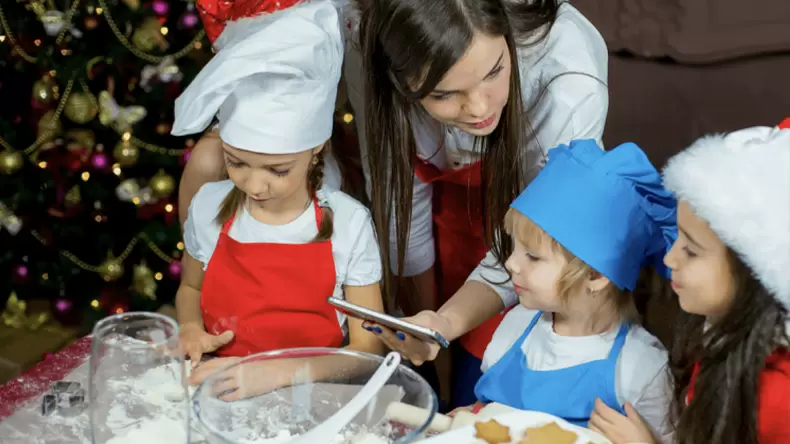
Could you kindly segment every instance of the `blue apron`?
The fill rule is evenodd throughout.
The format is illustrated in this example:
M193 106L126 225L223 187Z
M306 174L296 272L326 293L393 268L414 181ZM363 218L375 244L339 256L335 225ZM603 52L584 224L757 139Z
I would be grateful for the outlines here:
M525 331L502 358L485 372L475 387L475 394L482 403L495 402L519 409L545 412L564 419L577 426L586 427L596 398L600 398L605 404L624 415L624 410L617 400L615 389L615 375L617 359L623 347L630 325L626 323L622 323L607 358L557 370L542 371L530 370L522 348L523 343L544 312L538 312Z

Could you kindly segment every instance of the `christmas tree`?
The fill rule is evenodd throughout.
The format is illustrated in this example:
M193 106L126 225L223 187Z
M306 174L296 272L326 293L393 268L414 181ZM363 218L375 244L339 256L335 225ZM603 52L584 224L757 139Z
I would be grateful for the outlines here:
M10 298L3 316L7 326L23 317L17 301L46 300L56 320L89 328L99 317L131 310L155 310L162 304L172 302L178 285L183 247L177 213L176 185L195 138L181 138L170 136L174 100L212 54L194 4L181 0L1 0L0 5L0 201L0 302Z

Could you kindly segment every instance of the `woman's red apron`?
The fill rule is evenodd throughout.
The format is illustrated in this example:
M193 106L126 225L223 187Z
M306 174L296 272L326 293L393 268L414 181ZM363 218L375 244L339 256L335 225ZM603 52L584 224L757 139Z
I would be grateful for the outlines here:
M216 248L209 262L204 278L200 302L204 325L209 333L220 334L227 330L233 331L235 336L232 342L217 351L220 356L241 356L270 350L297 347L339 347L344 340L335 309L326 301L334 292L336 278L331 240L304 244L242 243L231 238L228 233L236 215L223 224ZM314 201L316 223L320 228L322 211Z
M438 285L439 305L447 301L465 282L468 277L486 255L488 248L485 243L481 205L481 161L457 170L441 171L435 166L426 161L415 158L415 173L420 180L433 185L433 221L435 225L434 234L437 260L435 266ZM460 341L465 349L480 359L504 315L500 314L490 319L474 330L463 336Z

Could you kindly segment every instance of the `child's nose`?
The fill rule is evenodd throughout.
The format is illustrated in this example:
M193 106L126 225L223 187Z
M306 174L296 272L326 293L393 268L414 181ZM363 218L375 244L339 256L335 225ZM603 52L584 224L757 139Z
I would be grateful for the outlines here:
M266 195L269 187L267 178L263 174L259 175L253 174L249 180L247 184L247 191L251 196L256 197L261 197Z
M664 264L671 270L675 270L677 267L677 249L679 248L677 242L675 242L670 249L666 254L663 259Z
M505 265L506 269L512 274L519 274L520 270L520 268L517 264L515 259L513 255L512 255L506 260Z

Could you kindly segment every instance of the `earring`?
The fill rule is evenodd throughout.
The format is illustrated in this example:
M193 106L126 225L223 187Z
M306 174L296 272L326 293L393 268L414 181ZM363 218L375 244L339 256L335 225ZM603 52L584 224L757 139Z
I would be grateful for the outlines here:
M314 156L311 161L312 165L317 165L319 160L317 156Z

